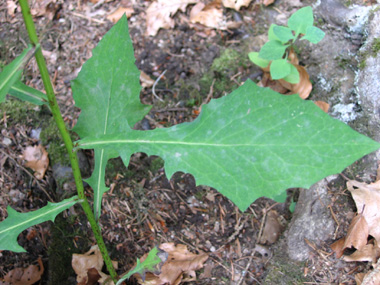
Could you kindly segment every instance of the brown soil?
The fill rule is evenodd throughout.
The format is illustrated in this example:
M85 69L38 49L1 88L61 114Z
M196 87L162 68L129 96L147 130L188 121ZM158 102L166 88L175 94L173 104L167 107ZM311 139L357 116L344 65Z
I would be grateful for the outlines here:
M156 157L149 157L144 154L135 154L127 168L117 159L112 160L108 169L107 182L111 189L105 196L103 202L103 214L100 221L107 246L113 259L119 262L118 274L126 272L133 266L135 261L154 246L166 242L185 243L192 252L208 252L210 256L203 269L199 271L197 280L187 284L263 284L269 268L286 275L291 271L276 262L282 254L281 240L277 245L265 247L267 254L254 253L265 210L274 205L274 201L264 198L258 200L244 213L215 190L202 186L197 186L191 174L176 173L170 180L166 178L162 161ZM213 71L206 77L214 60L222 55L226 49L233 49L243 57L253 48L250 42L255 36L266 33L269 24L262 19L263 10L269 9L254 3L238 12L225 8L225 14L228 19L241 22L241 27L233 30L218 31L190 24L186 20L189 10L174 17L176 24L175 29L161 30L156 37L145 37L145 11L150 2L139 0L133 1L134 15L129 19L130 33L134 44L137 67L155 79L166 70L165 76L159 81L155 91L165 102L161 102L153 96L151 87L144 89L141 95L142 103L154 105L152 111L136 128L149 129L191 121L197 116L199 108L209 95L216 98L228 93L248 78L258 81L261 71L244 59L237 64L221 71ZM123 4L118 1L107 1L93 10L90 2L58 0L52 10L52 17L35 17L35 22L64 118L69 127L74 127L79 111L74 107L69 81L75 78L81 66L91 55L91 51L112 25L101 12L110 13ZM19 156L25 146L38 143L38 139L31 139L32 130L47 126L41 122L50 120L50 113L44 108L27 107L27 112L13 113L1 105L0 176L0 220L5 219L7 204L20 212L38 209L50 201L44 191L49 192L55 202L73 191L72 184L54 181L51 167L42 181L37 181L31 177L30 170L23 168ZM26 249L27 253L0 252L0 276L4 276L11 269L36 263L37 258L41 256L46 269L41 284L75 284L75 275L71 267L71 254L86 252L94 240L80 207L74 207L69 213L58 217L55 224L48 222L24 231L19 238L19 244ZM343 283L354 284L353 274L367 269L364 263L345 263L337 261L326 243L323 248L316 248L309 260L302 264L294 264L285 258L282 264L291 264L294 276L289 277L289 284ZM7 11L7 5L4 0L0 5L0 64L5 65L17 56L28 41L20 11L11 16ZM344 192L344 188L332 186L336 199L331 204L340 223L336 238L341 237L347 229L349 221L348 213L353 213L354 207L351 198ZM42 90L42 84L37 72L36 64L32 61L23 76L27 84ZM282 205L277 204L276 208L288 222L291 216ZM275 3L276 9L287 11L285 4ZM92 152L87 150L86 157L92 163ZM9 138L12 143L4 143L4 138ZM92 195L91 189L87 187L88 197ZM63 188L67 192L58 191L57 186ZM91 17L90 12L99 12Z

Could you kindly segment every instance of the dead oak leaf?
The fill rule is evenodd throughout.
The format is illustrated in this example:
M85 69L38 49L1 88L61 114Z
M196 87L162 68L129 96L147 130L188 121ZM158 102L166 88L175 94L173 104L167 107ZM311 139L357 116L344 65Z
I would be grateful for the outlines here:
M83 254L73 254L72 259L72 267L77 275L76 281L79 285L84 284L88 284L93 279L97 279L94 277L95 275L94 268L101 277L98 281L101 284L107 280L108 282L109 276L102 272L102 268L104 263L103 258L97 245L93 245L89 251ZM117 262L113 262L114 267L117 268Z
M30 146L26 147L21 157L23 159L26 161L25 166L32 169L32 170L36 172L34 174L37 179L42 179L49 165L49 161L48 154L44 147L41 145L39 145L34 147Z
M26 268L16 268L8 272L4 277L4 284L20 285L30 285L35 283L39 281L44 272L44 267L41 258L37 259L38 265L30 265ZM3 284L1 281L0 284Z
M253 0L222 0L224 7L229 8L236 9L234 10L239 11L243 5L244 6L247 7L251 2Z
M273 210L271 210L267 213L264 226L262 234L260 238L260 244L272 244L276 242L284 229L283 225L280 222L280 217L277 211Z
M360 250L355 251L354 253L348 256L343 256L343 260L348 262L365 261L370 262L374 264L378 259L380 256L380 248L378 247L376 241L375 244L368 244L366 245Z
M330 246L332 250L336 253L336 257L339 258L343 255L344 250L347 248L355 247L356 249L361 250L367 245L368 233L369 232L368 227L366 220L362 214L358 214L357 216L353 218L349 227L346 237L343 238L335 242Z
M115 23L125 14L127 18L130 18L134 12L134 10L133 8L123 7L119 7L119 8L107 16L107 19L114 23Z
M206 5L200 2L199 3L195 5L192 9L190 13L190 22L193 23L199 23L207 27L212 28L220 29L226 21L223 21L223 12L220 8L219 10L215 5Z
M162 28L166 29L174 27L174 21L171 17L179 10L185 12L187 5L198 2L195 0L157 0L156 2L152 2L148 8L146 12L146 20L147 32L146 30L147 35L152 36L156 35L159 29Z
M362 214L368 224L369 234L370 235L375 238L376 242L380 244L380 180L374 183L368 184L359 182L357 181L351 180L347 182L347 188L351 193L356 205L358 211L362 211Z
M185 280L188 281L194 281L196 277L195 270L202 268L204 263L208 258L208 254L205 253L195 254L188 251L187 246L182 244L175 245L174 243L164 243L159 246L160 249L168 253L168 257L166 261L161 268L161 273L158 275L154 275L153 273L147 272L144 281L142 280L140 275L134 275L140 284L149 285L161 285L165 284L174 285L180 284L180 283L185 281L184 277L188 276L192 277ZM143 261L143 258L140 259Z

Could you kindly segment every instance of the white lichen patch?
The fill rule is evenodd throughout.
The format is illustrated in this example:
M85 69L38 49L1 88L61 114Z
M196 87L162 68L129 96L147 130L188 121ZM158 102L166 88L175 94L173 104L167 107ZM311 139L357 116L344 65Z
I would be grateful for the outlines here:
M354 110L355 104L351 103L346 105L344 104L340 104L340 103L334 106L333 107L333 115L343 122L347 123L356 119L358 116L357 112Z

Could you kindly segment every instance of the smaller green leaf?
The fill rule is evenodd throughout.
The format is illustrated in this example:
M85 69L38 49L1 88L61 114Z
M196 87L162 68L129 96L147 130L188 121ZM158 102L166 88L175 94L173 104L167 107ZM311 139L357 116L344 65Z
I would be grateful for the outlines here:
M289 40L293 40L295 38L291 29L287 27L283 26L276 26L273 28L273 32L278 39L283 43L285 43L289 41Z
M324 38L325 34L322 30L314 26L312 26L307 28L305 36L302 37L301 40L307 40L311 42L312 43L316 44L318 43Z
M157 265L166 261L168 257L168 253L165 252L156 247L154 247L148 254L147 258L142 262L141 263L139 259L137 259L136 266L121 278L115 285L119 285L124 281L132 276L132 275L137 273L141 275L141 276L144 281L146 272L151 272L156 274L160 274L160 269L161 268L157 269Z
M299 83L300 79L300 76L298 71L296 67L292 64L290 64L290 69L291 69L289 74L282 79L292 84L294 84Z
M20 233L24 230L30 227L35 225L49 220L53 221L58 214L74 205L79 201L77 196L74 197L64 200L58 203L52 203L48 202L46 206L37 210L25 213L20 213L16 211L9 206L7 207L8 217L0 223L0 250L9 250L15 252L26 252L17 242L17 238Z
M46 95L42 92L38 90L28 86L24 84L20 81L17 81L11 88L9 91L9 94L21 100L29 102L34 104L39 105L47 104L48 99Z
M307 6L300 9L293 14L292 15L288 20L288 24L289 28L295 31L295 37L298 37L299 34L306 34L307 28L314 25L313 24L314 20L312 8L311 6Z
M290 74L292 65L289 63L288 63L286 59L273 60L270 66L270 73L273 80L276 80L281 79L285 77Z
M278 25L272 24L271 25L268 32L268 37L269 41L280 41L280 40L276 35L274 32L274 28Z
M269 65L270 61L265 59L260 58L258 52L250 52L248 55L250 60L255 64L263 68L267 67Z
M272 40L264 44L259 53L259 57L263 59L270 60L274 60L281 59L285 53L286 49L289 45L283 45L281 42Z
M30 44L20 55L9 64L5 66L3 70L0 74L0 103L4 101L6 96L13 85L21 76L22 70L31 57L33 57L34 53L36 49Z

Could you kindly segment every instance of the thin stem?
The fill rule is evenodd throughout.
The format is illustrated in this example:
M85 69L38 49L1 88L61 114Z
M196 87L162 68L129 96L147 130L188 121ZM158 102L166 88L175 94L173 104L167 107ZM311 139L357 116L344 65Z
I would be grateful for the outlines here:
M45 60L42 54L42 50L38 49L35 55L36 60L46 92L48 98L48 102L57 126L61 135L68 153L71 164L78 195L79 198L83 200L81 204L84 211L90 224L104 261L113 281L116 283L117 279L117 274L113 266L104 243L99 226L96 221L91 208L84 193L84 189L76 152L73 151L73 144L70 136L67 130L58 105L56 99L51 81L48 72ZM21 7L24 20L29 36L31 43L36 47L39 43L33 20L31 15L29 6L27 0L20 0L19 2Z

